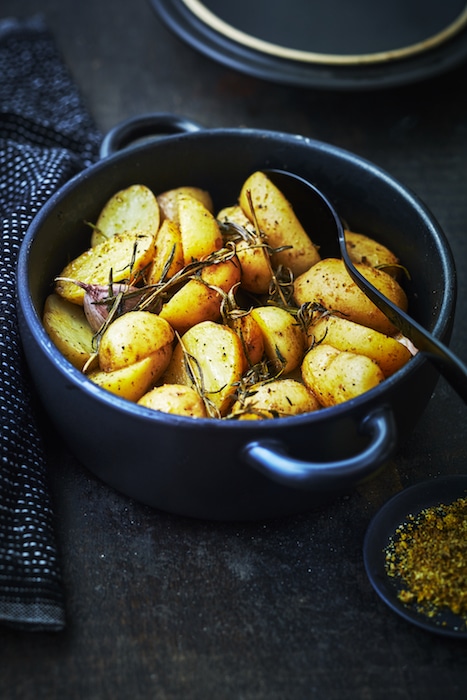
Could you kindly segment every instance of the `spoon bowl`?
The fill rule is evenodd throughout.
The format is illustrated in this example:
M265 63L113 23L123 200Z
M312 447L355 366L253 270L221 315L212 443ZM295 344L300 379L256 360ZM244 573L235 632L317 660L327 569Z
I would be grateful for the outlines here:
M310 182L294 173L278 169L265 169L264 172L269 178L282 192L292 205L297 216L316 244L318 244L323 257L341 257L350 276L366 296L376 305L401 333L409 339L419 351L424 354L451 385L467 404L467 366L451 350L404 311L398 307L365 278L352 262L347 249L343 225L335 209L323 193Z

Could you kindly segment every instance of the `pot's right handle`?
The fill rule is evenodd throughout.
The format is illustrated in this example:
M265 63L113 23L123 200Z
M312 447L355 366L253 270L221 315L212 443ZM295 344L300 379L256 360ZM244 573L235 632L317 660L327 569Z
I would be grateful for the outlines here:
M150 113L148 114L138 115L121 122L108 131L101 144L100 151L100 157L105 158L130 146L139 140L143 138L182 133L187 133L198 131L204 127L187 118L170 113Z
M326 490L338 490L348 484L360 482L373 473L393 456L397 445L397 429L393 413L390 407L382 407L365 417L360 426L362 434L369 435L370 441L361 452L345 459L331 462L313 462L303 461L290 457L280 441L273 439L259 440L246 444L242 456L246 462L263 474L280 484L301 489Z

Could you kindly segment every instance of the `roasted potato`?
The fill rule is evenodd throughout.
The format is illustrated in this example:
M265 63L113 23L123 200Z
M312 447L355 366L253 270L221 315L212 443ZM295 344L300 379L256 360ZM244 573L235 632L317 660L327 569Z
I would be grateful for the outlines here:
M218 220L225 223L229 222L247 231L247 236L243 238L241 236L235 241L236 251L242 270L242 288L254 294L267 294L272 277L271 261L266 243L255 230L254 226L238 204L221 210L218 215Z
M182 336L188 329L203 321L215 321L219 319L221 314L222 292L227 294L240 280L240 269L237 259L232 259L208 265L202 269L199 276L189 280L162 306L159 316L163 318Z
M327 258L322 260L296 279L294 283L294 295L295 301L299 307L305 303L318 303L328 310L342 315L351 320L379 331L387 335L393 335L396 331L395 327L355 283L348 273L342 260L335 258ZM397 281L385 272L363 264L356 264L357 269L378 289L403 310L407 310L408 302L405 292Z
M305 384L313 393L324 408L332 406L353 398L376 386L384 380L384 375L377 363L365 356L339 350L328 344L321 343L307 352L302 363L302 377Z
M245 313L235 314L231 316L227 319L227 323L237 334L241 340L246 362L244 369L245 373L251 367L257 364L262 360L264 352L264 340L263 333L260 326L250 311Z
M155 369L153 357L147 357L139 361L112 371L95 370L88 375L89 379L99 386L116 395L133 402L138 401L153 385L157 379L157 372Z
M178 224L166 218L162 223L155 239L155 249L153 261L147 271L146 280L148 285L154 285L166 280L170 279L184 268L184 259L181 234Z
M150 264L154 256L154 235L132 231L115 235L107 240L88 249L79 256L66 265L56 280L55 287L56 293L71 302L83 305L85 290L75 282L104 285L109 284L110 280L114 282L127 281L131 284L145 267Z
M202 260L214 252L222 248L223 242L218 222L212 213L197 199L188 195L180 194L178 198L178 209L182 246L185 266L195 260Z
M170 360L172 352L172 343L174 339L174 332L171 326L166 321L155 314L145 311L131 311L120 316L109 325L104 332L100 341L98 355L100 368L104 371L109 372L131 365L145 358L151 357L153 365L153 373L155 381L164 372Z
M345 237L347 250L351 259L355 263L367 264L372 267L382 269L392 276L398 278L400 275L400 263L398 257L388 248L367 235L347 230L345 230Z
M342 351L346 351L367 356L378 364L386 377L390 376L404 365L411 357L409 350L400 342L394 338L344 318L330 314L323 315L311 325L308 331L309 343L313 345L317 343L324 342Z
M267 241L271 248L276 249L287 246L283 251L275 253L272 257L273 264L276 268L280 264L290 269L294 275L300 275L321 259L318 250L303 228L296 216L291 205L280 191L263 172L258 171L247 178L240 191L239 204L246 215L252 222L253 218L249 198L250 193L253 208L260 230L266 235Z
M268 418L275 418L300 414L317 410L321 407L314 394L302 383L294 379L286 378L256 384L249 388L247 395L236 401L233 406L230 416L243 420L258 420Z
M137 231L155 236L159 228L160 222L160 211L156 197L148 187L140 184L135 184L114 194L108 201L100 213L91 237L91 245L95 246L112 237L117 233L123 233L129 231Z
M293 315L283 308L276 306L265 306L251 309L252 318L258 323L263 335L265 354L276 371L286 374L291 372L300 365L306 346L304 334Z
M163 384L152 389L139 399L138 404L166 413L187 416L197 418L207 417L205 405L199 394L192 388L186 385L178 384Z
M195 388L205 401L208 413L212 417L225 416L234 400L235 388L242 376L245 360L240 339L236 333L225 325L208 321L204 321L189 329L182 337L180 342L175 347L171 361L162 379L163 383L184 384Z
M177 187L155 196L145 185L135 185L116 193L102 210L92 236L92 246L65 266L55 281L55 289L45 303L43 321L50 338L75 367L88 373L93 382L113 393L159 411L194 417L253 420L299 414L343 402L372 388L403 366L417 350L404 338L396 338L396 329L351 279L342 260L331 258L323 259L298 220L290 203L263 172L255 172L243 182L237 203L219 210L215 217L210 193L197 187ZM394 253L369 236L346 230L348 252L363 275L403 310L407 309L408 299L398 280L401 266Z
M160 209L161 222L166 219L179 223L178 201L179 195L188 195L200 201L209 212L214 213L212 199L209 192L198 187L190 186L182 186L174 188L158 194L156 198Z
M44 328L54 344L69 362L75 367L81 371L88 365L95 353L93 342L94 335L86 318L83 309L56 294L51 294L46 298L43 315Z

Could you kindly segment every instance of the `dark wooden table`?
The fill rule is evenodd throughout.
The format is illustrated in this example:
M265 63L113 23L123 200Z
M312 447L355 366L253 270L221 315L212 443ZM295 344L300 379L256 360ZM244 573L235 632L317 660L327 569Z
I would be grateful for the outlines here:
M390 496L412 483L444 473L467 472L466 407L442 379L414 433L385 472L366 486L313 512L278 521L242 524L194 521L149 509L115 492L98 481L73 459L50 428L46 436L50 459L50 475L67 598L67 628L62 634L22 633L0 628L0 697L5 700L105 699L282 700L343 700L466 698L467 644L430 634L399 619L380 601L366 577L362 555L363 536L372 517ZM458 265L459 296L452 348L467 359L467 277L462 263L467 260L467 65L418 85L373 92L333 92L274 85L233 72L192 51L165 29L146 0L41 1L41 9L96 121L104 132L125 117L149 111L174 112L208 126L257 127L304 134L350 149L382 166L419 194L440 222L450 241ZM35 0L1 0L0 16L30 16L38 11Z

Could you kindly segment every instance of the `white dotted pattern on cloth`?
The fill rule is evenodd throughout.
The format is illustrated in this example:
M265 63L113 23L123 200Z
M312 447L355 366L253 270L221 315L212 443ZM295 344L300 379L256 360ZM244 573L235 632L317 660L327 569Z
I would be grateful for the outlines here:
M16 265L21 242L33 217L53 193L71 177L96 159L100 138L56 49L53 41L39 18L21 22L14 20L0 22L0 364L0 621L24 629L62 629L64 624L64 602L60 566L58 560L43 446L35 418L24 363L16 315Z

